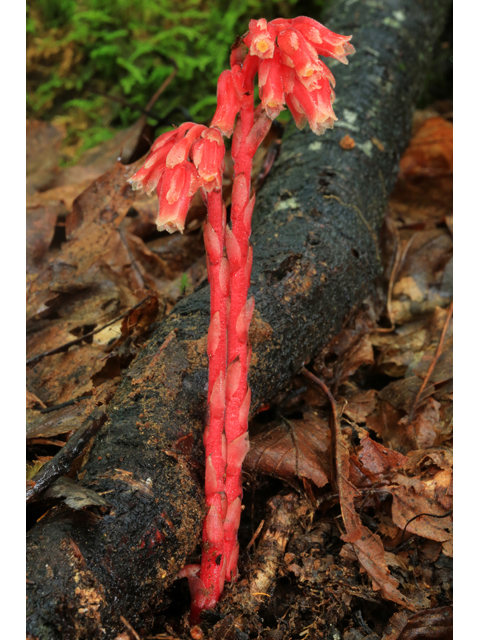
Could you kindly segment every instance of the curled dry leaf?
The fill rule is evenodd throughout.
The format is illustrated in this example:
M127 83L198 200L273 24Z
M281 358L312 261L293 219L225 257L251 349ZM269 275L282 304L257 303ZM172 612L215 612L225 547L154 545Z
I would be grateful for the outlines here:
M410 357L405 373L406 377L390 383L378 393L379 402L376 408L366 419L367 427L376 431L387 445L404 451L442 445L451 437L452 427L452 355L453 351L452 324L449 320L449 311L437 307L426 323L412 323L406 326L417 326L423 337L418 341L419 351L415 354L407 352L413 339L400 344L400 349L397 354L405 364ZM382 351L385 347L389 350L388 342L377 336L376 343ZM417 397L425 380L425 387L419 397ZM443 335L443 340L440 350L439 341ZM392 333L389 340L395 339Z
M391 484L386 489L393 495L392 512L392 519L399 528L413 534L442 543L445 555L452 556L452 531L453 521L451 511L453 504L453 483L452 452L447 449L434 449L425 451L416 451L411 454L407 463L393 476Z
M316 367L324 381L329 384L333 383L338 387L357 371L361 366L374 364L374 355L370 337L370 333L373 326L373 320L368 310L362 309L348 324L342 331L333 338L326 348L315 361Z
M381 539L362 524L361 520L355 509L354 500L360 493L352 483L350 479L350 463L349 459L350 449L347 437L341 430L339 420L335 419L335 441L336 451L337 481L342 516L346 531L342 538L346 543L351 543L358 560L373 581L373 588L381 591L384 598L406 607L411 610L415 610L414 604L397 589L399 583L390 575L385 552Z
M92 345L86 344L69 350L65 353L59 353L44 359L40 364L28 370L28 383L33 392L40 397L45 404L58 404L91 392L93 388L92 377L103 369L104 364L102 352Z
M413 373L413 369L420 361L430 342L430 333L428 329L428 317L411 322L397 328L395 332L384 333L376 332L372 334L371 340L378 353L375 364L378 371L394 378L408 376Z
M366 391L357 391L351 395L348 396L346 404L343 411L343 415L347 417L355 423L360 424L365 422L368 415L372 414L377 404L377 391L373 389L370 389Z
M406 618L408 616L402 616L402 612L395 614L397 617L393 623L394 616L390 621L391 625L395 624L394 630L381 640L422 640L427 637L430 640L452 640L453 636L453 612L451 607L447 606L430 609L426 609Z
M426 120L419 128L400 161L400 177L426 176L432 177L451 174L453 170L453 124L440 117L433 117Z
M27 208L26 225L26 256L27 276L31 278L38 272L43 264L49 248L53 240L57 218L61 210L58 206L47 205L30 208Z
M403 466L406 462L407 458L395 450L388 448L376 442L369 437L362 438L359 450L357 454L364 468L369 470L373 475L377 476L377 480L392 473L396 469Z
M441 227L415 232L410 246L393 288L393 298L390 309L391 318L395 325L404 324L434 310L436 306L445 307L452 301L453 294L449 272L445 274L447 266L451 264L453 242L451 236L445 227ZM444 273L447 277L444 281Z
M250 441L250 450L245 460L244 467L247 471L256 471L282 478L292 483L297 478L304 478L313 482L318 487L324 486L331 478L332 469L331 450L331 435L327 421L314 412L307 412L302 420L285 420L271 430L253 437Z
M414 420L411 422L409 416L406 416L399 421L399 428L404 430L405 438L410 441L412 449L422 449L440 444L441 440L440 403L432 397L429 397L421 408L417 410Z
M408 460L405 456L374 441L370 437L361 435L361 442L355 453L350 454L350 480L355 487L359 489L381 484L388 482L393 472L404 464Z
M27 411L27 420L26 435L28 439L35 438L50 438L76 430L84 418L86 411L86 406L89 399L85 398L77 403L69 405L47 413L42 413L39 411Z
M452 215L453 171L453 147L452 143L453 129L452 124L444 119L435 117L424 122L411 142L401 161L399 178L390 202L390 209L403 225L415 225L417 229L431 227L447 220Z

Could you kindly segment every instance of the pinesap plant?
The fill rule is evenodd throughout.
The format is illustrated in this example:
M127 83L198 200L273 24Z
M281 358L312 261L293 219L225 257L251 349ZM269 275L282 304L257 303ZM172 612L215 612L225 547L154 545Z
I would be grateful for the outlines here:
M130 180L133 188L157 192L159 200L158 229L183 232L187 213L194 194L199 188L207 206L207 218L204 233L210 291L210 321L207 346L209 364L206 426L204 434L206 515L203 528L201 564L184 566L179 575L188 578L192 598L191 622L198 623L202 610L214 608L222 594L225 581L236 580L239 549L237 534L240 522L242 495L241 468L248 449L248 421L251 393L247 378L251 354L248 342L248 332L254 309L254 299L248 297L252 264L252 247L249 241L255 197L251 192L251 174L254 155L279 113L288 107L299 129L307 123L315 134L320 135L333 126L336 117L332 108L335 81L332 73L318 56L332 57L347 65L347 55L354 53L349 36L338 35L312 19L303 16L292 19L250 20L248 31L232 47L229 69L222 72L217 84L217 107L210 127L188 122L157 138L144 165ZM233 186L229 226L222 197L222 180L225 148L223 138L232 136ZM259 103L255 105L255 78L259 88Z

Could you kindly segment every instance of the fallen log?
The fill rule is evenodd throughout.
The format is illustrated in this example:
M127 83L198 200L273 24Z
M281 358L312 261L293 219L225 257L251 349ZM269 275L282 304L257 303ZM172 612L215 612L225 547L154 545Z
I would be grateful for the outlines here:
M413 105L423 84L433 43L440 33L450 3L445 0L433 4L425 0L386 0L380 4L338 0L324 21L336 32L353 34L353 42L358 51L347 68L333 65L340 96L335 105L338 121L335 130L319 138L305 130L287 129L280 156L258 197L254 215L252 292L257 303L251 330L253 352L251 372L252 411L272 399L305 362L339 330L346 317L370 293L374 277L379 273L378 235L388 196L394 184L399 158L407 142ZM105 497L112 506L108 514L56 506L29 532L27 546L27 634L42 640L112 639L125 629L122 617L139 632L148 631L156 612L166 601L165 591L200 540L203 509L201 466L207 371L206 338L209 319L208 287L204 287L180 302L131 365L108 409L108 422L100 429L78 481Z

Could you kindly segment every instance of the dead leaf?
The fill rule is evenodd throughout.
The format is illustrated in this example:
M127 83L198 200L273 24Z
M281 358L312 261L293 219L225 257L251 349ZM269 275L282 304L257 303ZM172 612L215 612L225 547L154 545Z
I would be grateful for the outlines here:
M443 548L449 553L452 536L452 515L448 513L452 508L453 485L452 458L451 452L445 449L414 452L402 469L393 476L391 485L385 488L393 495L392 512L392 518L396 525L402 530L406 527L406 531L428 539L449 544Z
M45 404L58 404L87 394L93 390L93 384L91 378L103 368L104 364L103 360L104 356L103 352L92 345L85 344L80 346L74 347L65 353L56 354L44 359L39 365L28 369L27 378L28 384L34 393L40 397Z
M27 273L29 275L35 274L39 269L44 260L53 239L57 220L60 210L59 206L46 206L27 209L26 225L27 229L26 233Z
M440 412L440 403L430 396L425 402L423 406L417 409L414 420L411 423L409 416L406 416L399 421L399 428L404 428L406 437L410 440L412 449L424 449L441 443L443 433L441 429Z
M42 498L47 499L60 499L68 506L76 510L80 510L90 506L103 507L110 507L108 501L92 490L82 486L67 477L60 478L42 494Z
M390 383L379 392L378 397L382 400L389 402L398 411L410 412L412 405L421 386L422 382L417 376L412 376ZM427 384L420 398L419 405L424 402L431 395L435 392L435 388L433 384Z
M378 352L375 363L379 371L391 377L405 377L414 373L413 368L420 362L431 339L428 324L428 318L424 318L404 324L396 328L395 332L385 333L372 333L371 342Z
M298 478L305 478L312 481L319 487L324 486L329 480L332 471L331 452L331 435L327 422L315 413L307 412L302 420L286 420L271 430L253 437L250 441L250 450L245 460L244 468L252 472L257 471L292 481Z
M394 613L390 619L385 633L382 638L382 640L398 640L399 635L412 615L412 613L404 610Z
M438 608L422 610L413 616L407 621L397 638L394 637L390 640L424 640L425 637L429 640L453 640L453 615L452 608L448 606Z
M377 392L373 388L366 391L359 391L350 396L345 407L344 406L343 414L357 424L365 423L367 416L374 412L377 402Z
M60 157L60 144L65 135L64 131L50 123L33 120L27 120L26 125L26 136L27 140L26 153L27 195L35 193L39 189L46 186L53 179L58 168L58 164Z
M27 417L26 438L51 438L74 431L79 427L86 416L93 410L89 398L79 399L78 403L72 404L47 413L42 413L39 411L31 411L27 412Z
M451 173L453 169L453 124L440 117L433 117L426 120L420 127L402 157L400 163L400 176L437 176Z
M414 236L394 286L391 307L392 319L395 325L404 324L425 314L434 311L436 307L446 307L452 301L452 292L450 288L442 286L442 280L446 265L450 262L452 254L452 238L445 228L434 228L415 232Z
M26 400L27 410L32 409L45 408L46 406L36 395L32 393L27 389L26 392Z
M383 476L387 476L396 469L403 466L406 463L407 459L404 455L392 449L390 449L376 442L369 437L365 437L361 441L357 454L362 466L379 479Z
M321 371L321 376L324 381L333 381L337 387L342 384L362 366L374 364L374 355L370 337L373 322L368 312L362 311L356 315L351 323L332 339L324 351L315 361L317 370Z
M335 421L335 453L337 472L337 482L340 499L340 505L346 533L342 538L344 542L351 543L359 562L371 578L373 582L373 588L381 591L386 599L406 607L411 610L415 610L414 604L397 589L399 583L390 574L387 564L384 547L380 538L363 525L360 518L355 509L354 501L359 494L358 490L354 487L349 478L350 464L349 459L350 449L346 435L342 432L338 418Z

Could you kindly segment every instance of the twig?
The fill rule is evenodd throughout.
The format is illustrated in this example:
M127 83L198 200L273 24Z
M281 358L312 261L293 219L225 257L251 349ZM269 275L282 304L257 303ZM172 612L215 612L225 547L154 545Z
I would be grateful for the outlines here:
M253 536L246 548L247 552L253 545L255 541L259 535L265 523L265 519L262 519Z
M309 371L303 366L300 373L316 385L320 387L327 397L331 405L332 413L332 422L333 426L331 426L333 444L336 460L338 457L338 449L340 442L340 426L338 416L337 404L331 392L322 380ZM336 466L337 476L338 474L338 466ZM338 485L338 477L337 479L337 487Z
M61 409L80 402L86 399L93 397L92 395L83 396L74 398L56 405L46 407L39 410L40 414L45 414Z
M400 240L398 230L396 226L394 226L395 242L395 252L394 261L389 279L386 305L387 309L387 315L391 326L388 328L375 328L372 332L379 333L388 333L395 330L395 323L392 319L391 305L393 293L393 289L397 278L405 262L407 254L415 237L414 233L407 241L401 253L400 252Z
M165 90L171 82L175 77L178 71L176 64L174 62L174 68L172 72L163 82L154 94L146 106L145 111L147 115L151 110L160 96Z
M425 377L412 405L409 416L410 423L411 423L415 415L416 410L422 394L424 391L432 374L436 364L443 350L443 346L446 334L453 312L453 301L449 308L440 339L434 356Z
M100 91L94 91L89 88L89 92L95 95L99 95L124 106L140 112L143 116L155 119L159 125L165 122L166 118L157 116L151 112L151 110L161 95L175 77L178 71L176 63L172 59L171 63L173 64L174 68L170 75L166 78L154 94L144 109L126 100L125 98L116 96Z
M123 231L121 229L117 229L119 234L122 242L126 250L131 262L132 268L136 275L140 285L140 289L151 289L145 282L137 262L131 250Z
M268 148L264 161L257 179L256 190L257 191L262 187L264 182L272 167L279 154L282 142L281 138L277 138Z
M410 519L408 520L403 529L401 538L400 542L398 546L401 546L403 543L405 533L407 528L409 524L418 518L425 516L426 517L440 518L444 518L449 516L453 514L453 510L450 510L443 515L425 513L421 513L414 516Z
M80 337L70 341L56 348L39 354L31 358L26 361L26 367L36 363L45 357L56 354L69 349L70 347L80 343L86 339L94 335L123 318L146 302L151 297L151 293L148 296L122 314L112 320L104 325Z
M104 97L125 107L127 107L140 113L144 116L149 117L157 121L157 125L164 124L165 118L154 114L143 108L128 101L124 98L112 95L105 92L99 91L95 91L88 89L89 93L103 97Z
M140 636L138 634L130 624L125 618L124 616L120 615L120 619L123 623L127 629L133 636L135 640L141 640Z
M338 416L337 407L336 402L332 394L324 382L309 371L303 366L300 372L305 377L309 379L321 388L329 400L331 404L333 417L336 423Z
M35 483L34 486L28 488L26 492L26 503L28 504L34 501L49 487L60 477L69 471L72 463L75 459L84 449L91 437L95 435L107 419L106 413L102 409L97 408L88 416L77 431L55 456L43 465L33 479Z

